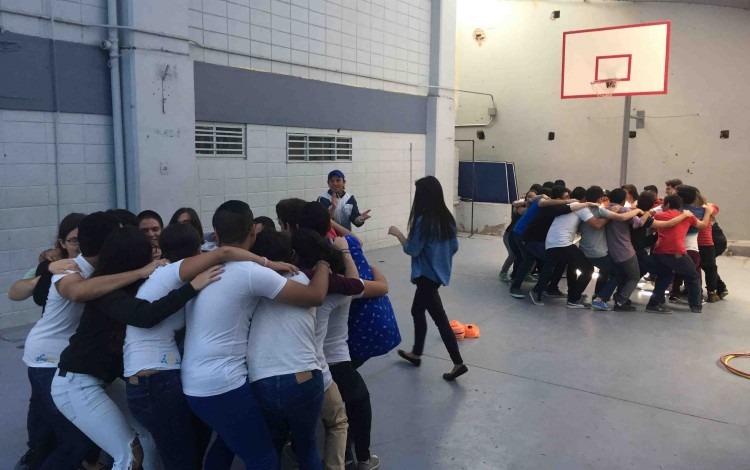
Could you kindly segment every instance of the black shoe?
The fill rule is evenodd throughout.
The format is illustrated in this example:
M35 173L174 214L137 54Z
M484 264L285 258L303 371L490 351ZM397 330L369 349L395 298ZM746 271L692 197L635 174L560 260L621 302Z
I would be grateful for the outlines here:
M510 290L510 295L515 298L523 299L526 296L520 288L515 288L511 287Z
M614 311L625 311L629 312L632 311L636 311L637 309L628 303L618 303L616 302L614 306Z
M719 297L722 299L729 295L729 291L725 288L718 292Z
M670 314L674 311L670 309L663 304L659 304L655 305L647 304L646 309L647 312L653 313L666 314Z
M543 295L546 297L554 298L558 298L567 297L567 294L563 293L559 288L555 289L549 289L544 291Z
M406 360L418 368L421 364L421 359L412 357L409 355L404 351L400 349L397 352L400 357Z
M696 313L702 313L702 307L700 306L695 307L691 306L690 308L691 312Z
M447 381L453 381L458 377L468 372L468 369L466 365L462 364L459 368L452 372L443 374L443 378Z

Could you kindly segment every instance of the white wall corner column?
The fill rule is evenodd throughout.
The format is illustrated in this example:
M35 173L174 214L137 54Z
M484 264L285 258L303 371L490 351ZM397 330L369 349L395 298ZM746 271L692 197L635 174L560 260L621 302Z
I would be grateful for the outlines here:
M155 34L124 32L121 47L123 74L122 78L126 155L126 174L128 190L128 209L135 212L151 208L167 219L178 208L184 206L197 207L197 196L194 183L196 172L194 145L195 108L193 61L189 58L188 35L188 0L152 0L148 2L126 0L121 3L121 24L172 36L168 38ZM173 37L187 38L182 40Z
M425 168L426 174L434 176L439 179L443 187L446 204L451 209L453 206L456 189L454 183L455 170L454 148L455 118L454 83L456 0L434 0L432 4L431 17L430 68L429 82L431 86L428 90Z

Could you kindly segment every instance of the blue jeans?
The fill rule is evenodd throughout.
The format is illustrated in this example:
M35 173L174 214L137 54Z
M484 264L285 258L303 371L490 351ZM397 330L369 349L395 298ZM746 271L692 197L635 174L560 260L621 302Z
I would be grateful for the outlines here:
M270 433L262 412L251 389L250 384L246 382L241 387L219 395L204 397L195 397L186 395L187 402L196 415L219 435L224 443L242 460L248 470L276 470L278 466L278 456L273 445ZM224 453L215 453L209 452L206 457L205 470L226 470L226 461L222 458L213 461L212 456L223 456Z
M270 377L253 382L252 387L271 430L277 449L284 445L288 431L290 431L292 442L301 470L322 470L322 465L316 442L316 429L321 413L324 392L322 374L320 370Z
M675 273L682 276L688 291L688 299L690 307L700 309L702 306L700 276L696 270L694 262L688 255L660 254L654 254L655 264L657 278L653 292L648 304L654 306L665 301L665 292L671 283Z
M56 368L28 367L28 376L32 393L30 401L30 410L34 424L31 431L31 447L35 452L31 468L37 468L54 470L61 469L70 469L77 470L89 451L94 445L92 441L60 413L51 396L51 384L57 370Z
M179 370L166 370L147 377L132 377L126 381L127 404L132 414L152 435L166 470L195 469L202 460L204 449L196 449L192 420L192 414L183 393Z
M589 258L590 263L599 269L599 276L595 288L595 297L599 297L606 302L609 301L615 290L622 279L622 275L616 269L615 263L609 255L598 258Z

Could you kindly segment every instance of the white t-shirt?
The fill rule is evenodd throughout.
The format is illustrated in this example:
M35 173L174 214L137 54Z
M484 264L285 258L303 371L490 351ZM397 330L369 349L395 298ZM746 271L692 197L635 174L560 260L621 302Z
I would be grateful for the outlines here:
M699 251L698 238L698 232L690 233L686 234L685 241L685 247L687 251Z
M551 225L546 238L545 245L545 249L558 248L569 246L573 244L578 230L579 224L581 220L576 212L571 212L556 217Z
M322 305L316 308L315 335L317 357L321 367L323 377L324 389L326 391L333 381L328 364L327 359L324 353L324 344L328 329L330 316L332 310L342 303L346 301L347 297L339 294L328 294L325 299Z
M315 308L304 308L262 298L253 315L248 341L247 356L248 377L250 382L276 376L321 369L317 356L315 337ZM301 272L290 279L305 285L309 284L309 279Z
M184 308L151 328L140 328L128 325L123 349L124 359L124 376L129 377L142 370L150 369L161 370L167 370L180 369L181 357L175 339L175 332L185 327L185 318ZM157 268L151 275L140 287L136 296L137 298L153 302L167 295L170 291L180 288L184 283L179 276L179 271L182 260L166 266Z
M55 283L67 275L76 275L71 273L52 276L44 314L31 330L27 336L24 349L23 362L30 367L39 367L56 368L62 351L68 346L70 337L76 332L85 304L71 301L61 297ZM80 276L84 279L90 278L94 272L94 267L80 255L73 259L80 269Z
M195 298L186 305L186 330L185 348L181 371L183 390L186 395L200 397L213 396L225 393L242 386L247 380L246 354L250 322L261 296L273 300L283 288L287 279L275 272L251 262L230 262L225 264L221 280L209 285Z
M329 364L350 361L350 356L347 342L348 338L348 318L351 301L351 297L345 297L344 301L339 304L331 311L328 325L328 329L324 343L324 354L326 359Z

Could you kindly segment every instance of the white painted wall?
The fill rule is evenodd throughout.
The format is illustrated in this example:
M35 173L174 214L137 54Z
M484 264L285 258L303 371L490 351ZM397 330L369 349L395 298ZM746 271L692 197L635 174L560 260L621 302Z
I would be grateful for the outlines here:
M563 178L569 186L598 184L608 188L618 185L623 107L624 98L560 100L560 74L563 31L664 20L672 21L669 95L636 97L632 99L633 108L647 111L646 129L638 130L637 138L630 140L629 181L640 188L651 183L663 188L665 179L676 177L696 186L722 207L721 224L731 238L750 238L750 219L743 217L735 187L750 170L750 95L741 90L750 75L750 10L675 3L665 3L462 0L458 2L456 56L457 88L493 93L499 110L495 123L485 130L487 140L476 142L477 159L515 161L522 193L531 183ZM460 94L457 123L487 122L487 99ZM478 27L485 29L487 39L479 47L470 34ZM457 129L456 138L474 138L477 128ZM730 140L719 140L719 130L730 129ZM561 10L561 18L555 22L549 19L552 10ZM699 114L700 116L660 119L654 117ZM557 133L554 141L546 140L549 130Z
M25 323L38 317L40 310L32 301L11 302L6 295L11 284L32 267L36 266L39 253L53 245L57 234L57 225L60 219L71 212L87 213L114 207L114 194L111 117L77 114L60 114L56 129L53 113L0 110L0 329Z
M473 232L486 235L497 235L502 236L511 220L511 212L512 206L508 204L490 203L473 203L473 226L472 223L472 202L459 201L455 205L455 213L456 221L459 231L466 232L471 232L473 227Z
M15 33L41 37L64 41L96 45L107 36L106 29L85 27L65 22L92 24L107 24L106 0L1 0L0 8L45 17L53 16L57 20L53 28L49 21L18 14L8 13L0 13L0 25L7 30Z
M428 84L430 43L430 0L190 0L190 37L197 44L191 44L190 53L194 60L284 74L348 85L424 95Z
M353 162L286 162L286 132L331 135L336 134L336 129L309 129L272 126L247 125L247 160L227 158L199 158L196 182L200 203L199 211L203 225L209 229L214 210L226 200L237 199L249 203L256 217L264 215L276 220L275 205L281 199L295 197L313 201L327 189L326 176L334 168L345 172L348 191L355 195L361 211L371 209L372 218L361 228L353 228L364 240L369 250L393 244L393 237L387 236L387 227L397 225L405 229L413 193L413 181L424 176L425 158L425 136L418 134L397 134L340 130L340 135L353 136Z

